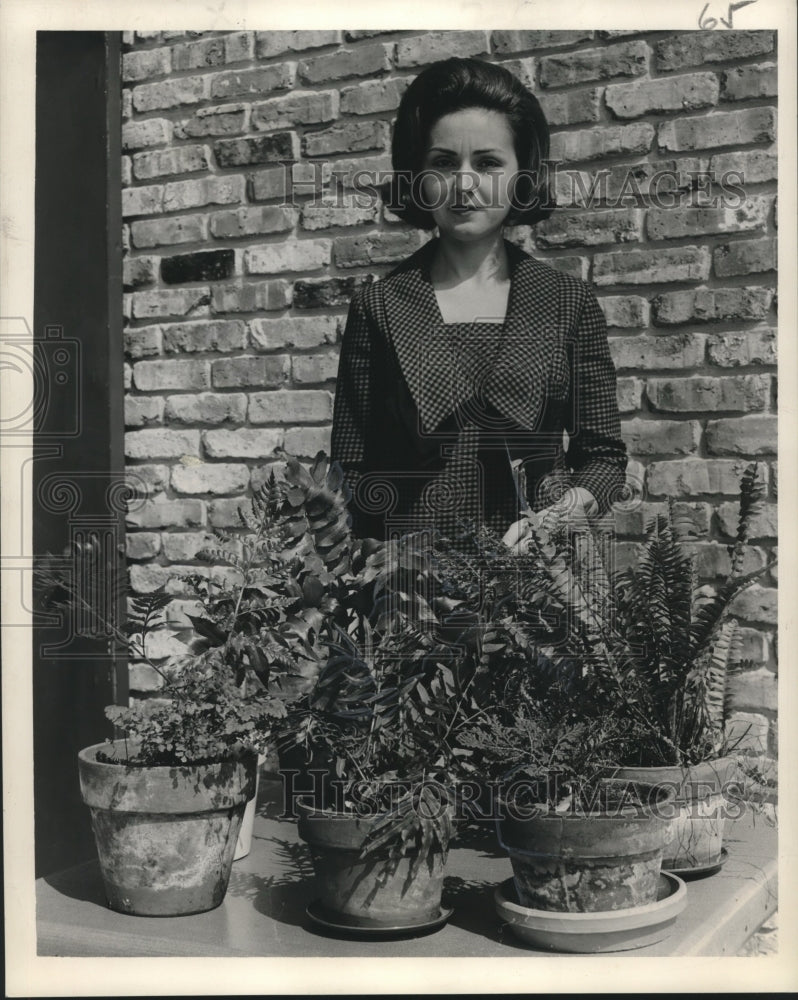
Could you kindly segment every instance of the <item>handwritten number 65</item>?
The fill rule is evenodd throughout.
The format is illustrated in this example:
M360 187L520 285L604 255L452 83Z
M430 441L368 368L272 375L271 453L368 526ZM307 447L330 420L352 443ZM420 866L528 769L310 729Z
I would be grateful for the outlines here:
M756 2L756 0L740 0L740 2L730 4L728 8L728 20L721 17L719 21L729 29L732 29L733 12L737 10ZM708 1L704 6L699 17L698 23L700 28L704 30L713 30L717 25L719 19L705 16L710 4Z

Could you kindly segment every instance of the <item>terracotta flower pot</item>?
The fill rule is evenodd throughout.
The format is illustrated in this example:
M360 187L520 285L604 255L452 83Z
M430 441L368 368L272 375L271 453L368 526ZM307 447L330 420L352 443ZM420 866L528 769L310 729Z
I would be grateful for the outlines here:
M236 842L246 802L254 795L256 762L255 753L240 760L181 766L135 766L97 761L97 751L109 752L108 743L87 747L79 753L79 772L82 797L90 809L101 870L109 907L124 913L154 916L169 916L202 912L220 905L227 890ZM124 754L124 743L117 741L118 752Z
M314 807L309 799L298 799L299 835L310 846L321 908L339 925L369 929L410 927L425 925L437 919L441 912L444 865L441 852L435 849L412 875L412 857L401 858L395 868L389 865L386 852L364 858L360 856L361 847L380 817L361 817Z
M570 912L590 912L637 907L654 902L657 896L663 851L670 833L668 804L673 800L673 791L627 782L605 781L596 808L576 809L561 813L540 811L535 814L523 815L523 810L514 810L511 799L505 804L503 817L497 820L499 842L510 854L519 904L529 908ZM632 791L641 804L631 804Z
M618 769L615 773L616 778L628 780L643 781L674 790L677 811L672 823L672 837L663 859L663 870L685 872L709 868L720 863L722 856L723 834L727 801L724 791L734 776L736 764L733 758L726 757L685 767L627 767Z

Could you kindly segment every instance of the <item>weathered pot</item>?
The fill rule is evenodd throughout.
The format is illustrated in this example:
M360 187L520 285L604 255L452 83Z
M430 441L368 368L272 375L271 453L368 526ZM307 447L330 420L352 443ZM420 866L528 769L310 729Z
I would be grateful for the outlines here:
M101 871L109 907L124 913L153 916L172 916L207 911L221 904L227 889L236 842L246 802L254 796L256 761L255 753L238 760L183 766L135 766L97 761L97 751L109 752L109 745L105 743L87 747L79 753L79 772L82 797L90 809ZM116 742L117 752L124 755L124 743Z
M673 799L673 791L637 783L607 781L602 783L602 802L595 808L558 813L550 811L523 816L523 810L513 810L511 800L504 805L504 817L496 820L500 844L510 855L519 903L528 908L568 912L594 912L643 906L656 900L663 852L670 832L668 805ZM628 788L640 798L641 805L631 805L622 792ZM608 792L622 797L617 803L606 798Z
M362 859L360 854L364 841L381 817L361 817L315 807L310 800L300 798L296 804L299 816L298 831L301 838L310 845L320 905L338 924L354 928L407 927L428 924L440 915L444 872L443 856L439 850L431 850L427 860L411 875L412 857L402 857L395 866L389 864L386 851Z
M732 780L736 769L734 758L725 757L685 767L628 767L617 769L614 777L628 780L643 781L674 790L677 811L672 822L672 837L662 862L663 870L684 872L709 868L720 863L728 799L723 792Z

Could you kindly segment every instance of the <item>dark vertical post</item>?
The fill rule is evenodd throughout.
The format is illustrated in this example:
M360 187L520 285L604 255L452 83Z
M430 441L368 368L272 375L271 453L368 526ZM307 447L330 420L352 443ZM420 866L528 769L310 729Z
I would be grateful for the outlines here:
M108 267L107 272L108 350L107 364L109 390L108 397L108 414L110 467L114 472L114 482L124 482L125 457L124 448L125 415L124 378L122 242L122 154L121 113L122 109L121 32L105 32L106 148L106 230ZM115 592L116 621L123 622L126 616L127 576L124 539L125 524L124 511L126 493L123 489L121 502L113 505L117 531L117 567L122 585ZM115 655L113 672L114 704L127 704L129 695L127 657Z
M86 546L94 553L89 563L78 566L67 556L63 565L77 572L93 611L48 622L39 617L33 631L34 789L37 876L94 856L89 814L80 799L76 756L79 749L113 734L103 712L107 703L127 698L126 664L119 660L100 623L101 617L123 620L124 572L123 350L122 346L120 37L118 33L58 31L37 33L34 337L39 405L34 420L34 554L61 554L66 547Z

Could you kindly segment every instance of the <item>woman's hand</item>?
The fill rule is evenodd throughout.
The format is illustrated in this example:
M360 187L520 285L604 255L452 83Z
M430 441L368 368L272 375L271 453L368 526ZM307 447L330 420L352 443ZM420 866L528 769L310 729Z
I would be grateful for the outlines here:
M572 487L555 503L537 512L530 511L527 515L512 524L503 537L504 544L518 552L526 551L529 539L530 525L542 529L549 535L561 530L576 532L587 529L589 518L598 512L598 503L590 492L582 487Z

